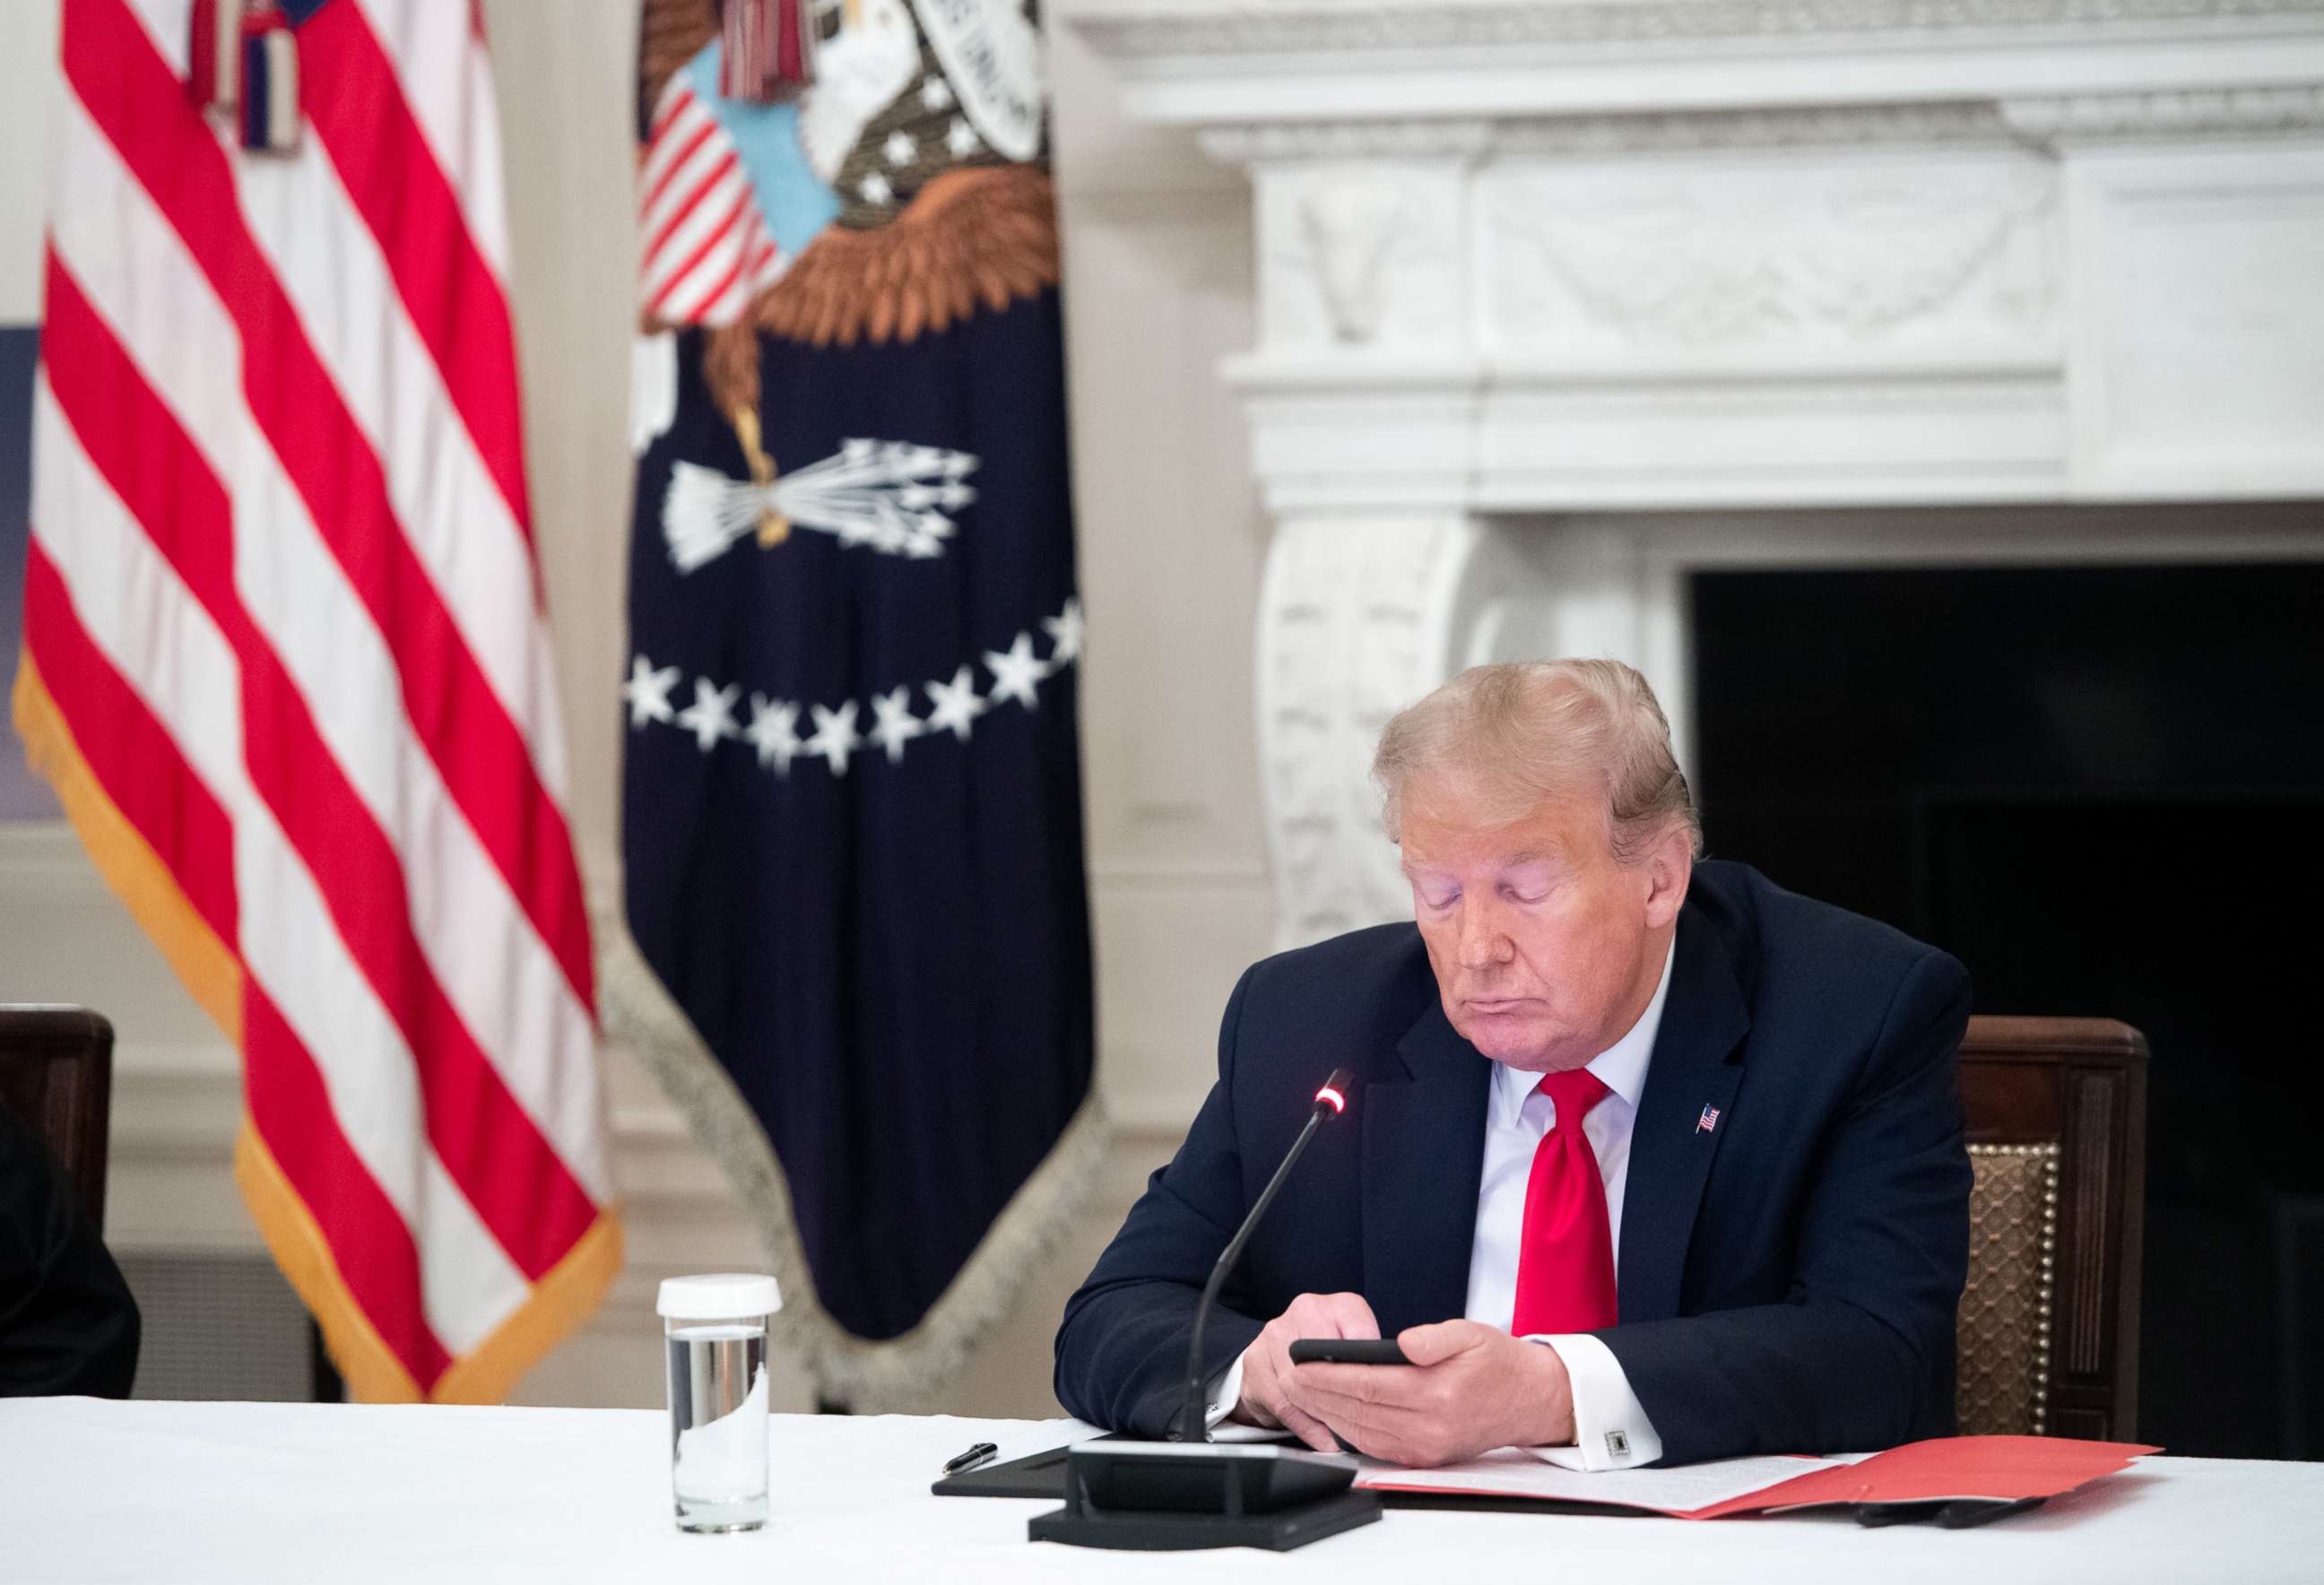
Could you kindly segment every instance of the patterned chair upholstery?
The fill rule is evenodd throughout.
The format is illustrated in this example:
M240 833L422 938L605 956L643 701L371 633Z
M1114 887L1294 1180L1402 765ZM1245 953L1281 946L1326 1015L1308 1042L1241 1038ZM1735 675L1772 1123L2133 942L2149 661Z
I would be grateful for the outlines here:
M2056 1253L2059 1147L2047 1145L1973 1145L1969 1277L1959 1316L1958 1412L1961 1434L2041 1434L2047 1418Z
M1957 1404L1960 1433L2047 1434L2117 1440L2135 1436L2140 1245L2142 1233L2146 1044L2138 1031L2112 1020L1978 1017L1972 1018L1959 1059L1973 1171L1969 1276L1960 1313Z

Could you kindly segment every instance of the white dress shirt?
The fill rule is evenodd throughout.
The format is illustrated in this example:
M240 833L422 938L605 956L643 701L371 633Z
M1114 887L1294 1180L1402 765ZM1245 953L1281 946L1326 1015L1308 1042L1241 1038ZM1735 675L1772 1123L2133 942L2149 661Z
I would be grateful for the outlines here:
M1555 1120L1554 1103L1537 1089L1540 1075L1496 1064L1491 1081L1465 1316L1507 1331L1513 1320L1526 1189L1536 1147ZM1534 1449L1542 1458L1568 1469L1592 1470L1628 1468L1660 1458L1661 1442L1611 1350L1600 1339L1586 1333L1532 1338L1557 1351L1571 1378L1576 1443ZM1638 1104L1667 997L1673 956L1667 953L1657 986L1645 1011L1625 1037L1586 1065L1610 1092L1591 1109L1582 1123L1603 1181L1617 1273L1619 1269L1621 1222L1631 1139ZM1239 1399L1244 1361L1239 1357L1223 1376L1209 1406L1213 1425L1231 1412Z

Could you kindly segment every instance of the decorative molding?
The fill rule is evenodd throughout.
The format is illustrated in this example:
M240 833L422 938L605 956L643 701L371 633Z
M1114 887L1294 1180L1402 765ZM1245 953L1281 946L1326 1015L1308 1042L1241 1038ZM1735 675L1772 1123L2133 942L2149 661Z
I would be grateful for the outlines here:
M1586 157L1647 153L1967 144L2006 145L2019 134L1992 101L1961 100L1921 103L1814 106L1515 118L1492 124L1489 142L1494 153Z
M2024 101L2032 108L2024 126L1995 100L1964 99L1886 104L1805 106L1460 119L1340 120L1223 124L1203 128L1197 139L1204 152L1221 163L1247 166L1280 162L1443 159L1473 161L1488 154L1577 157L1723 151L1952 145L2006 146L2039 133L2042 106L2070 105L2070 100Z
M1474 158L1495 142L1496 128L1486 121L1398 119L1376 121L1228 124L1204 128L1197 139L1206 153L1222 163L1245 165L1284 161L1333 161Z
M1073 17L1071 24L1102 54L1114 59L1350 52L1371 54L1440 49L1503 49L1517 46L1668 48L1674 45L1892 37L1909 40L2036 34L2069 29L2093 32L2324 19L2324 0L1414 0L1399 5L1370 0L1334 5L1314 0L1226 0L1221 4L1150 4L1141 11L1123 7Z
M1998 105L1998 115L2015 133L2044 142L2171 139L2220 135L2244 137L2315 133L2324 129L2324 83L2010 99Z

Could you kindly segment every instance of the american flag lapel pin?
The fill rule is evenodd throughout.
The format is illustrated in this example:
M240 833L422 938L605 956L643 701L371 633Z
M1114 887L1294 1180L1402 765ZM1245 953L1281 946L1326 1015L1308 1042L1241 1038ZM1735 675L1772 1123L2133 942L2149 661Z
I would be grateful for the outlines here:
M1696 1133L1707 1133L1714 1130L1720 1114L1717 1108L1705 1104L1698 1120Z

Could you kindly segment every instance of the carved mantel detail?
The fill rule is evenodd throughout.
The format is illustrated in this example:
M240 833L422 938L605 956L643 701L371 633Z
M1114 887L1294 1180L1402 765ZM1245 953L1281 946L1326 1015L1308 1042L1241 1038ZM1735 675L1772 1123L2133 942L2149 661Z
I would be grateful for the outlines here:
M1577 173L1561 164L1518 165L1488 177L1480 189L1487 324L1511 346L1554 348L1584 355L1632 349L1874 344L1914 339L2022 352L2054 344L2057 255L2054 173L2036 161L2004 158L1970 166L1925 161L1772 170L1645 171L1601 166Z
M1473 659L1556 650L1617 653L1645 666L1681 724L1689 720L1684 554L1642 548L1653 514L1755 512L1748 532L1794 563L1832 555L1807 510L2324 496L2324 0L1085 0L1068 23L1117 68L1133 116L1193 128L1210 154L1250 171L1255 205L1259 344L1224 371L1250 416L1253 466L1277 521L1258 620L1259 729L1284 945L1400 913L1406 905L1365 776L1372 738L1390 713Z

